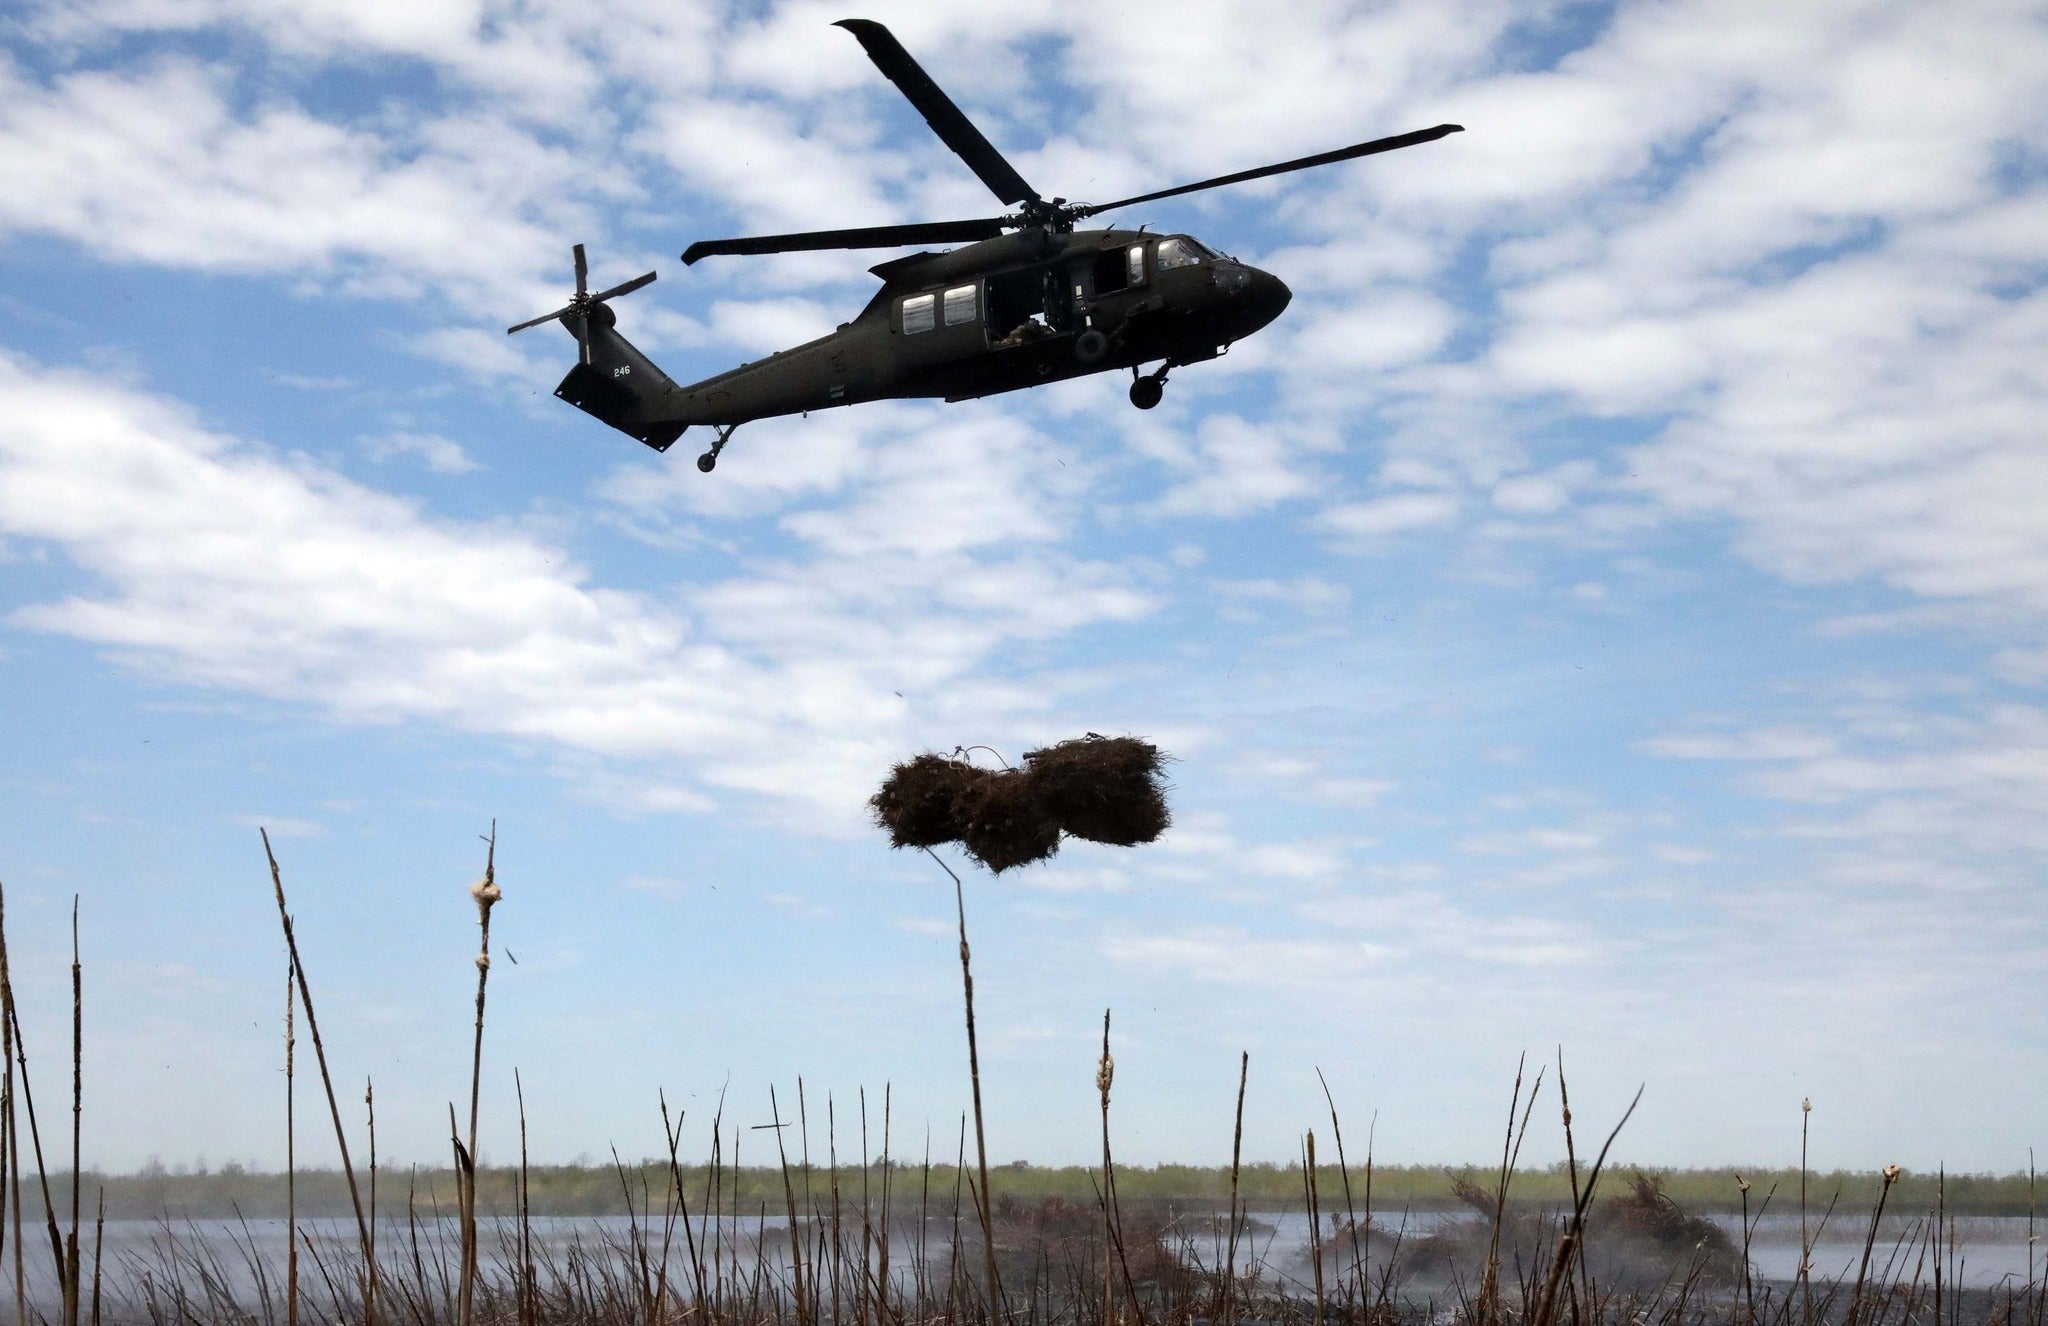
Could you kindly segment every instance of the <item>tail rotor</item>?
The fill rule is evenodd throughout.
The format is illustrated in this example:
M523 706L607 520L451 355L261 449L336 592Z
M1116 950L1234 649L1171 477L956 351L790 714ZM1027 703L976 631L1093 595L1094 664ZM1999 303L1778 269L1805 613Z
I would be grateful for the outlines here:
M658 273L651 271L633 279L595 294L589 293L587 287L588 268L584 245L580 243L573 245L573 253L576 288L570 303L557 310L508 328L509 335L552 321L560 320L579 341L583 366L592 364L592 345L589 328L592 317L602 317L608 326L613 316L610 310L598 307L610 300L633 292L657 279Z

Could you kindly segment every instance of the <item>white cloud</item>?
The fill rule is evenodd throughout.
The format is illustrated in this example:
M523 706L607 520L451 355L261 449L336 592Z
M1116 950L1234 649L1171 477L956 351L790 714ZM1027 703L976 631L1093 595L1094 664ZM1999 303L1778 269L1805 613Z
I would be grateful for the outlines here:
M1309 616L1321 616L1339 612L1350 603L1351 594L1348 586L1315 576L1304 576L1293 579L1221 580L1214 583L1215 590L1226 599L1278 604Z
M450 475L468 473L479 468L478 463L469 456L460 443L441 435L406 432L395 432L363 439L364 448L373 460L385 461L401 457L413 457L433 472Z
M313 464L199 429L173 403L0 360L0 530L62 547L100 588L16 610L19 623L104 644L171 678L315 704L356 722L422 718L486 734L537 739L615 760L688 757L700 788L668 786L663 805L691 808L706 788L734 788L829 808L828 823L850 822L876 770L919 739L899 690L953 691L951 704L926 711L941 721L974 710L977 731L1042 698L974 675L1008 639L1048 639L1104 619L1132 619L1150 606L1111 567L1015 556L991 541L1041 536L1060 520L1028 484L989 483L977 470L1029 449L1010 426L990 426L984 447L911 438L888 444L882 471L845 515L814 515L809 532L822 554L697 587L684 608L596 584L560 549L503 529L441 520ZM983 505L906 535L936 496Z
M1370 540L1398 533L1448 524L1458 515L1462 503L1457 497L1438 493L1399 493L1391 496L1326 508L1317 518L1317 525L1327 533L1346 540Z
M1313 493L1319 488L1314 472L1301 461L1305 439L1292 437L1270 424L1254 424L1236 416L1210 416L1199 420L1192 447L1178 448L1177 467L1188 474L1177 479L1152 508L1160 515L1240 518Z
M1456 315L1444 300L1410 290L1367 289L1357 303L1340 308L1308 311L1294 327L1291 353L1301 358L1294 368L1304 376L1321 379L1334 375L1376 373L1436 354L1456 327Z
M1646 741L1642 746L1652 753L1670 758L1726 760L1792 760L1809 759L1830 755L1836 748L1835 740L1825 735L1797 728L1781 726L1734 733L1671 734Z
M454 117L428 121L415 133L390 136L324 121L289 103L263 105L245 116L232 109L227 71L164 59L139 70L75 72L39 87L12 66L0 66L0 151L10 162L10 187L0 199L0 232L59 235L111 260L217 272L286 274L380 297L415 297L424 285L454 307L497 314L535 302L538 277L563 265L561 234L584 217L574 201L621 188L616 170L498 124Z
M1594 477L1595 468L1590 462L1578 461L1562 465L1546 472L1519 475L1503 480L1493 488L1492 503L1502 512L1514 515L1545 516L1555 514L1570 503L1575 493Z

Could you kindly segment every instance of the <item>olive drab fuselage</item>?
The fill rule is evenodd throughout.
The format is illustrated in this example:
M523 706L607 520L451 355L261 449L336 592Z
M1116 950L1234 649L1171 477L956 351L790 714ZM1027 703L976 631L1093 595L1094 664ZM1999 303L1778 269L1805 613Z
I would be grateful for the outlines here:
M612 329L610 309L599 304L591 315L592 362L573 369L556 394L661 451L690 425L728 428L755 420L886 398L972 399L1077 376L1159 362L1176 366L1208 360L1277 317L1291 298L1287 286L1269 274L1215 254L1189 236L1113 230L1009 234L948 252L911 254L874 267L885 284L857 317L826 336L685 386L673 383Z

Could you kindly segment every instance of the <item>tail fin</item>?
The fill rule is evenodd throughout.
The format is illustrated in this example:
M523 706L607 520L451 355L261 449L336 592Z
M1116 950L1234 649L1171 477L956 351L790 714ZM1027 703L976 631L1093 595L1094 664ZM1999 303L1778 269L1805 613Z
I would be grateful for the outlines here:
M578 362L557 386L556 396L657 451L665 452L686 429L687 424L664 417L663 406L676 395L673 380L612 327L603 308L588 320L589 363Z
M671 379L614 330L616 318L607 301L635 291L658 278L654 271L594 294L587 287L588 267L584 245L577 243L572 248L576 290L569 304L552 312L507 328L509 335L556 320L579 342L580 361L555 389L557 396L658 451L666 451L688 426L664 415L664 404L677 390Z

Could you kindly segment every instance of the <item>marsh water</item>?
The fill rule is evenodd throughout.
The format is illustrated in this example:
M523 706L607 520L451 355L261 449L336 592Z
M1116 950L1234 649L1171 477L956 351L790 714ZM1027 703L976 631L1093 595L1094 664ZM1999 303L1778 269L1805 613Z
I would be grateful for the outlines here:
M133 1300L151 1286L210 1279L235 1296L279 1295L290 1240L285 1220L168 1219L107 1221L99 1256L109 1300ZM730 1282L743 1282L761 1272L778 1282L789 1268L789 1220L763 1213L743 1220L677 1222L666 1231L668 1282L682 1295L692 1291L691 1239L707 1265L715 1257ZM1991 1291L2021 1287L2048 1271L2025 1217L1968 1217L1951 1220L1941 1247L1942 1278L1950 1286ZM661 1274L663 1224L612 1217L534 1217L530 1226L538 1261L607 1257L636 1268L643 1247L651 1275ZM1306 1293L1312 1286L1309 1219L1301 1211L1253 1212L1239 1234L1237 1269L1281 1293ZM454 1266L459 1236L453 1217L379 1222L379 1261L403 1270ZM915 1292L920 1244L926 1284L944 1280L955 1231L951 1213L925 1223L892 1221L890 1278L905 1295ZM1887 1219L1877 1234L1869 1272L1873 1283L1931 1283L1936 1271L1925 1218ZM1801 1242L1799 1216L1773 1214L1749 1227L1748 1258L1758 1282L1790 1283L1797 1277ZM324 1263L335 1277L358 1256L358 1235L352 1220L300 1220L302 1283L318 1287ZM1812 1274L1817 1281L1856 1279L1868 1223L1836 1219L1823 1225L1810 1220ZM1389 1253L1470 1214L1432 1210L1376 1214L1367 1236L1367 1263L1382 1267ZM1225 1232L1217 1218L1204 1214L1174 1220L1162 1240L1185 1262L1206 1269L1224 1260ZM515 1263L519 1227L512 1219L487 1217L481 1225L482 1258L486 1271ZM56 1287L47 1242L34 1236L24 1246L24 1275L32 1301L54 1300ZM1740 1249L1744 1234L1739 1216L1709 1216ZM1327 1265L1350 1265L1348 1233L1326 1248ZM81 1230L83 1262L91 1275L94 1230ZM857 1248L861 1234L856 1210L841 1235ZM961 1237L970 1237L970 1219L961 1224ZM806 1240L818 1237L806 1221Z

